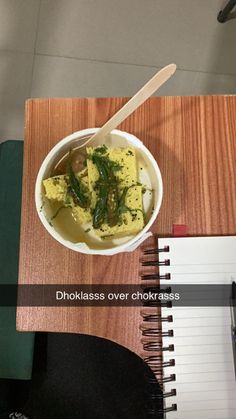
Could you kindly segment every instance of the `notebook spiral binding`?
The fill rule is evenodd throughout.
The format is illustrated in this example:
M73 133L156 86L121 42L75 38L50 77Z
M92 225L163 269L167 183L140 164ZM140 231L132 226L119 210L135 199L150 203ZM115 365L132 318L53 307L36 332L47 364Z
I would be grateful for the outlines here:
M174 374L165 375L163 372L167 368L175 365L175 360L172 358L165 362L163 362L162 355L163 352L169 352L170 354L174 352L174 345L162 346L162 337L169 336L173 336L174 332L171 327L171 323L173 322L173 316L171 315L163 316L160 314L149 312L147 309L155 307L166 307L171 308L173 304L169 301L166 302L160 301L145 300L143 303L143 308L141 312L142 320L141 330L143 338L142 339L144 354L143 358L152 371L154 376L158 378L158 382L162 385L168 382L174 382L176 378ZM172 396L176 396L176 389L174 388L169 391L161 394L156 392L150 392L150 407L148 411L148 418L157 418L159 414L164 417L167 412L178 410L176 404L160 408L160 403ZM157 272L144 274L140 275L143 282L142 288L144 293L153 292L151 293L159 292L171 293L171 287L167 287L163 291L160 287L159 280L164 280L168 281L172 278L170 274L160 275L157 268ZM161 261L157 258L152 260L146 260L142 261L142 266L158 268L160 266L169 266L171 261L167 258ZM169 252L169 247L167 246L161 248L150 249L144 250L144 256L157 255ZM167 331L162 331L161 326L162 322L169 322L170 326ZM149 384L155 386L156 378L149 378ZM152 284L148 285L148 281L152 281Z

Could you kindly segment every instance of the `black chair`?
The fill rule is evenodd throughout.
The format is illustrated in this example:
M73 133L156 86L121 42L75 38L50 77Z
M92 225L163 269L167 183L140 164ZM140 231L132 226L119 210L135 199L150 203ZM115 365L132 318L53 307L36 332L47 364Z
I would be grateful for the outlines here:
M142 359L119 345L105 339L84 335L65 333L36 333L34 366L32 379L30 386L26 388L27 398L19 407L27 417L35 419L143 419L155 418L162 419L162 414L157 412L162 409L162 392L159 384L155 381L154 376ZM149 415L150 410L153 414Z

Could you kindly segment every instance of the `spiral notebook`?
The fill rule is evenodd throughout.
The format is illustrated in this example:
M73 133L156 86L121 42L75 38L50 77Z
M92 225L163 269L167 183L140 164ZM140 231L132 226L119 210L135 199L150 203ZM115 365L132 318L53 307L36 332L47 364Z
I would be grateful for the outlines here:
M172 304L161 304L161 332L162 340L161 347L155 339L156 334L152 334L146 348L161 349L162 355L163 409L163 417L170 419L234 419L236 415L236 396L235 363L232 340L231 323L232 308L228 305L220 306L180 306ZM232 281L236 281L236 236L226 236L222 237L193 237L158 239L158 245L156 249L146 251L145 254L155 254L156 256L142 265L158 265L157 275L142 275L144 280L160 280L160 289L166 285L170 288L178 289L179 284L207 285L213 289L215 285L228 284L227 288L231 289Z

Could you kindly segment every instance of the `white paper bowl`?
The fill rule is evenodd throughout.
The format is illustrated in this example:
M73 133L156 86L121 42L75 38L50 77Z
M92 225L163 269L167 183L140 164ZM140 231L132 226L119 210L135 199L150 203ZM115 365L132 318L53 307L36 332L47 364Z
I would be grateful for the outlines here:
M70 148L74 148L79 144L83 145L84 141L99 129L97 128L92 128L79 131L72 134L59 141L48 154L41 165L36 181L35 190L35 198L37 213L42 223L51 236L66 247L72 250L86 254L111 255L123 252L132 251L138 247L144 240L152 234L149 230L157 216L161 205L163 192L162 177L158 166L153 156L140 140L133 135L119 130L114 130L101 142L91 142L88 146L96 146L100 144L105 144L109 147L126 147L129 145L135 146L138 165L143 167L139 171L140 182L152 189L152 193L146 192L143 197L144 203L144 210L147 211L147 222L142 231L135 235L119 239L114 239L104 240L97 238L96 239L88 233L88 238L87 243L75 243L69 240L63 232L55 228L49 221L52 214L50 212L50 205L46 203L43 194L43 188L42 181L50 176L51 170L60 159ZM146 200L145 195L148 195Z

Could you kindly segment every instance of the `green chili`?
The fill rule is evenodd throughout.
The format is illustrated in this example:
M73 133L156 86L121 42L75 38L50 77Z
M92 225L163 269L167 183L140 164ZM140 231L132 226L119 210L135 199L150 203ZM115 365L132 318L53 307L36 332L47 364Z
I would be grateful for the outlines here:
M81 180L75 174L72 168L71 160L70 156L68 167L68 176L69 186L68 191L72 196L75 203L76 204L83 208L88 208L90 203L90 201L87 189Z
M108 195L108 191L107 188L100 188L98 200L96 204L95 209L93 215L93 227L96 229L100 227L104 222L106 218L107 202Z

